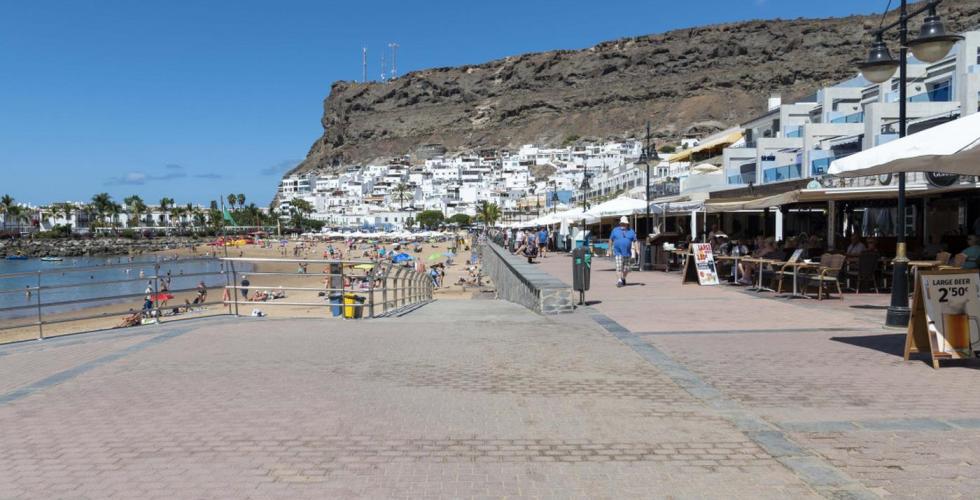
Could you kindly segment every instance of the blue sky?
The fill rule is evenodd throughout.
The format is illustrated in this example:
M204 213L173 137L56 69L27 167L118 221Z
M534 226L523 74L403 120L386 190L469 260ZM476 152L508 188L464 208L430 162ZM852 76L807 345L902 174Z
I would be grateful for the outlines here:
M0 192L34 203L87 199L104 190L118 199L136 193L153 202L166 195L183 202L206 202L228 192L244 192L248 199L264 206L271 200L281 172L305 156L311 143L319 136L322 101L334 80L361 79L361 46L369 48L369 77L379 77L379 56L389 41L399 42L398 71L473 63L533 51L585 48L601 41L698 25L746 19L838 16L881 11L886 0L823 0L817 3L780 0L702 0L695 2L662 1L498 0L493 2L445 1L241 1L0 0Z

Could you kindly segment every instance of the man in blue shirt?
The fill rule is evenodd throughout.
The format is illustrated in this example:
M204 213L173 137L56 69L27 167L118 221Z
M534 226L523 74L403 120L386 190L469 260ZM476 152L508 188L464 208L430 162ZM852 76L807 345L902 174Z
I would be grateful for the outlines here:
M629 221L627 216L621 217L619 226L613 229L610 236L609 246L613 253L615 260L617 276L617 287L621 287L626 285L626 279L628 272L628 260L632 255L635 249L637 242L637 237L635 232L629 228Z
M547 228L541 226L537 234L539 253L542 258L545 257L546 250L547 250L549 234Z

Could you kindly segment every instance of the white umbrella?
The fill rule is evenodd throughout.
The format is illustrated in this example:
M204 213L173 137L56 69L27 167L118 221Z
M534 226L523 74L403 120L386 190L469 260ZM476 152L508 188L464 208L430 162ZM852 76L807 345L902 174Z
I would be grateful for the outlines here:
M980 152L977 147L980 143L980 113L976 113L861 152L832 162L828 171L829 174L845 177L869 176L889 173L912 172L940 172L964 175L980 175Z

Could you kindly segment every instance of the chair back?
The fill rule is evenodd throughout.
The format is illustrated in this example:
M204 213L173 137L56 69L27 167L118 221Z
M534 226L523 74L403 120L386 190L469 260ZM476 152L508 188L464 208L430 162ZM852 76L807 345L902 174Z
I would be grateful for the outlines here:
M820 267L830 267L831 262L835 254L829 253L825 253L821 255L819 263Z
M939 261L941 265L945 265L949 263L950 261L951 254L948 252L943 251L938 253L937 252L936 258L935 260Z
M827 267L831 269L838 270L842 268L846 260L846 256L842 254L833 254L830 259L830 263Z
M880 258L880 254L876 252L863 252L858 258L858 262L857 264L859 277L864 278L869 278L874 276L877 269L878 269Z
M967 259L967 255L962 253L958 253L953 259L953 266L958 268L962 268L965 263Z

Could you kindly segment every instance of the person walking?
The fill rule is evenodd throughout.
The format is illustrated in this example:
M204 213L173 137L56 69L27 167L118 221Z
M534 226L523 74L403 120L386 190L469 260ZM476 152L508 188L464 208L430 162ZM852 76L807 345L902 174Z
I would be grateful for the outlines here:
M539 229L537 236L540 258L545 258L548 244L549 234L547 228L542 226Z
M248 279L247 275L243 275L240 285L241 286L240 291L242 297L247 300L248 299L248 295L250 283Z
M637 237L635 231L629 228L629 219L624 215L620 220L619 226L613 229L610 235L609 246L613 252L617 276L617 287L622 287L626 285L626 280L629 270L628 262L633 252L638 253L637 242Z

